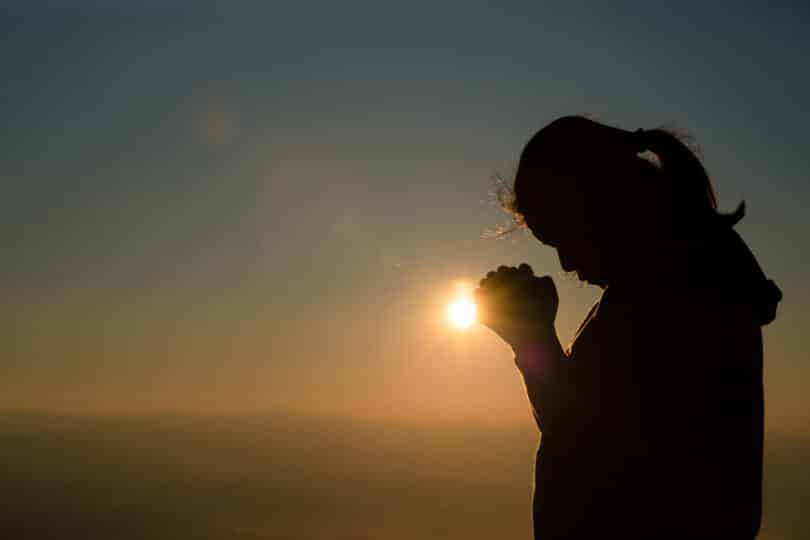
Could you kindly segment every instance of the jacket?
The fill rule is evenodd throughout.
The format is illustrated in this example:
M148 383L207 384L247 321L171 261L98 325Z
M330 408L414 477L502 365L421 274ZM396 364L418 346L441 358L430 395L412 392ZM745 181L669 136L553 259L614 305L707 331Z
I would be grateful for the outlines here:
M764 400L762 375L763 357L761 326L772 322L781 292L764 274L737 232L727 229L695 246L682 266L672 269L659 281L646 280L608 286L579 329L568 351L544 372L522 369L528 393L542 435L535 468L534 521L535 539L582 538L673 538L754 539L760 527L761 511Z

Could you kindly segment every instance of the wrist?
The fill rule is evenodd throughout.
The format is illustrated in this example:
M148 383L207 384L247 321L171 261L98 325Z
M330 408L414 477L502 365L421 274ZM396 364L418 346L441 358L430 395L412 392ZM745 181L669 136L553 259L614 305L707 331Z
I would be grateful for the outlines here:
M532 333L532 335L519 338L510 343L511 348L516 356L531 356L541 354L546 354L550 351L556 349L560 349L560 344L553 325Z

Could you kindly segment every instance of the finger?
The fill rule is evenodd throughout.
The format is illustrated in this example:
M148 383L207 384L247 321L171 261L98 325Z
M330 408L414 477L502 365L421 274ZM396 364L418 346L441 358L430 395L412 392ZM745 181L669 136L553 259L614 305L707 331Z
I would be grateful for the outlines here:
M490 282L496 276L496 272L492 271L489 271L485 276L485 277L480 280L479 284L482 285L487 282Z
M545 292L556 291L556 288L552 279L550 276L543 276L535 279L537 280L535 282L538 289Z
M514 279L514 278L517 273L517 269L515 267L499 266L495 278L499 283L504 284Z
M483 280L482 284L473 291L473 297L477 303L483 305L487 304L491 305L497 303L502 294L503 287L499 286L491 280Z
M528 284L535 278L534 274L531 268L528 264L524 263L518 267L516 274L516 278L521 284L521 286Z
M479 280L479 287L483 287L495 276L495 272L493 271L489 271L485 276L485 277Z
M508 298L510 287L497 280L488 280L476 290L474 298L482 305L499 306Z
M479 288L491 289L496 286L499 280L500 276L498 272L494 271L489 271L484 278L479 281Z
M550 276L544 276L536 280L538 289L540 293L548 298L552 303L557 304L559 300L559 298L557 290L553 280Z

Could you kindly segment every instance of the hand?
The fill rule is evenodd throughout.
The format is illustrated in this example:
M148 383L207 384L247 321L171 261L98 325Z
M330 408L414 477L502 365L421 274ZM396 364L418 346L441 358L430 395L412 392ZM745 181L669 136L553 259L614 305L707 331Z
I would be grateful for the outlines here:
M524 263L517 268L513 267L500 266L496 272L489 272L475 292L476 300L480 307L479 316L481 322L495 332L516 350L522 346L531 345L555 335L554 325L559 301L555 285L549 276L537 278L529 265Z

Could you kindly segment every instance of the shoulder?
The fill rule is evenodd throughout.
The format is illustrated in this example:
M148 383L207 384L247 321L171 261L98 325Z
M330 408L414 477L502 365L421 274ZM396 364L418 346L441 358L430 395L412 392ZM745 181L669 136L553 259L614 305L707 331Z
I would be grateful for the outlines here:
M658 287L645 288L610 288L605 291L599 303L594 306L578 331L576 341L591 335L596 339L635 348L654 345L663 353L665 347L669 350L682 352L701 347L710 348L713 343L736 339L742 334L758 333L759 328L752 313L741 309L739 305L688 287L670 286L664 284Z

